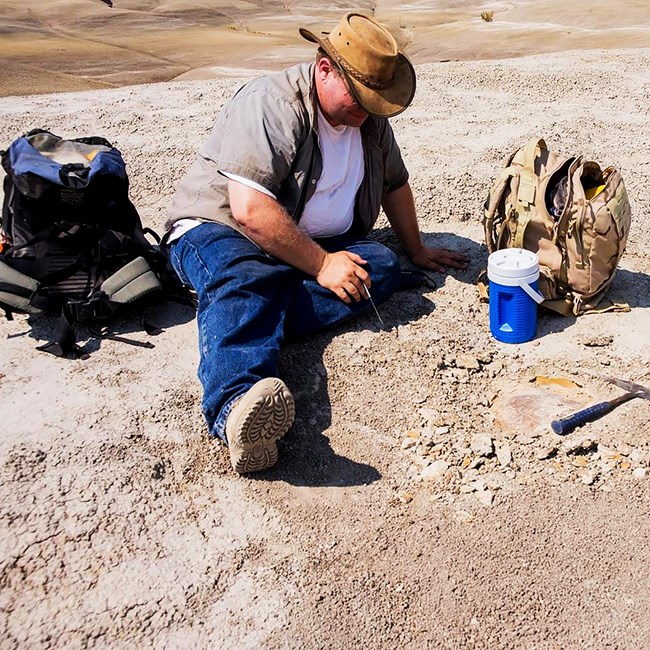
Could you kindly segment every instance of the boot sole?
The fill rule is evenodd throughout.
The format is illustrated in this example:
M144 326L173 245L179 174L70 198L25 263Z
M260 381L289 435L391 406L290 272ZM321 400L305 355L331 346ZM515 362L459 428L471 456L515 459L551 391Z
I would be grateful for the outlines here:
M293 397L284 383L276 378L268 378L256 383L234 408L235 421L232 432L227 432L231 462L236 472L245 473L260 471L271 467L277 463L278 457L277 441L288 431L295 417L295 406Z

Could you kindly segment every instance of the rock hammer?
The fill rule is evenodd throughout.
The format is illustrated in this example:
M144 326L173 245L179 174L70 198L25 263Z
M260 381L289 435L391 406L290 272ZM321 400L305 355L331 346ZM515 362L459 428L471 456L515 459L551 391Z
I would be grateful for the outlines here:
M620 379L612 378L607 378L606 381L626 390L626 393L613 399L595 404L564 418L551 421L551 428L556 434L563 435L570 433L572 430L581 425L594 420L609 412L621 404L633 398L638 397L650 400L650 389L636 383Z

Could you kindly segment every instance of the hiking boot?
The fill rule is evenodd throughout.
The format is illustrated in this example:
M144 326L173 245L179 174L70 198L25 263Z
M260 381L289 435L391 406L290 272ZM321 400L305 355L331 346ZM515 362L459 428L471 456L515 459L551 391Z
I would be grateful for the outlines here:
M239 474L264 470L276 464L278 457L277 441L287 432L293 422L295 414L295 406L293 396L285 384L279 378L266 378L257 382L241 397L236 401L229 414L226 423L226 434L232 466Z

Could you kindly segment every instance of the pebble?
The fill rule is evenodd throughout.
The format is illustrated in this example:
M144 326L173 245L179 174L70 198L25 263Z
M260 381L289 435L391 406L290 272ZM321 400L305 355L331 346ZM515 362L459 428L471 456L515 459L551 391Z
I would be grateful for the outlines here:
M615 463L622 459L621 453L617 451L599 444L599 451L601 458L605 461L611 462Z
M413 499L413 495L409 493L405 492L403 492L398 495L400 502L405 504L410 503Z
M585 335L580 341L584 346L589 347L606 347L610 345L613 341L613 336L609 335Z
M547 447L543 449L537 454L536 458L539 460L545 460L550 458L556 455L558 451L558 447L556 445L552 445Z
M629 456L630 455L632 451L632 447L628 444L624 442L620 442L617 446L618 450L621 454L625 456Z
M456 367L464 369L472 370L476 370L480 369L480 363L478 359L474 356L469 354L461 354L456 358L455 363Z
M518 434L515 439L518 444L525 445L529 445L533 443L540 437L539 434Z
M645 456L644 452L641 449L635 448L630 451L629 457L633 462L637 463L641 463Z
M512 454L510 446L506 444L507 445L498 446L496 449L496 455L499 462L502 467L507 467L512 461Z
M447 462L443 460L435 461L423 469L421 473L421 477L425 479L437 480L443 477L449 466Z
M487 506L491 506L493 502L494 498L494 494L489 490L485 489L486 490L477 490L474 494L475 498L482 504Z
M401 443L401 450L405 450L409 449L413 447L417 444L417 440L410 438L405 438Z
M645 468L637 468L632 471L632 476L637 479L642 479L646 477L647 473L647 469Z
M473 514L465 510L457 510L456 513L456 517L459 522L464 523L468 523L472 521L474 517Z
M607 473L611 472L614 468L615 467L615 463L608 462L604 460L600 460L597 464L600 469L603 473Z
M595 481L599 474L598 470L594 469L581 468L577 472L578 477L584 484L588 485L592 485Z
M563 445L564 451L568 454L586 451L593 449L597 443L589 437L584 436L578 438L567 440Z
M476 457L469 463L468 468L469 470L478 469L484 462L484 458L480 457Z
M477 434L472 437L470 445L471 448L474 453L480 456L490 456L493 452L493 442L491 437L486 434Z
M434 435L437 436L442 436L448 434L450 430L450 426L438 426L434 431Z

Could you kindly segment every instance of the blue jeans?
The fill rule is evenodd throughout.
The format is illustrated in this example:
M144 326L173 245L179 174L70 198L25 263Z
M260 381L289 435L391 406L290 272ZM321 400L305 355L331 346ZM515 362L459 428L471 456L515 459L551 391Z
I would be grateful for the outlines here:
M196 291L198 298L197 318L200 350L199 376L204 392L202 407L211 433L225 440L225 422L234 401L260 379L278 376L277 361L280 348L285 336L301 337L310 335L372 308L369 299L346 304L332 292L320 286L313 278L267 254L252 242L230 227L215 223L205 223L188 231L170 246L171 262L181 280ZM377 304L388 298L399 285L400 269L397 256L382 244L363 239L342 235L317 241L328 252L346 250L357 253L369 263L365 267L371 276L373 300Z

